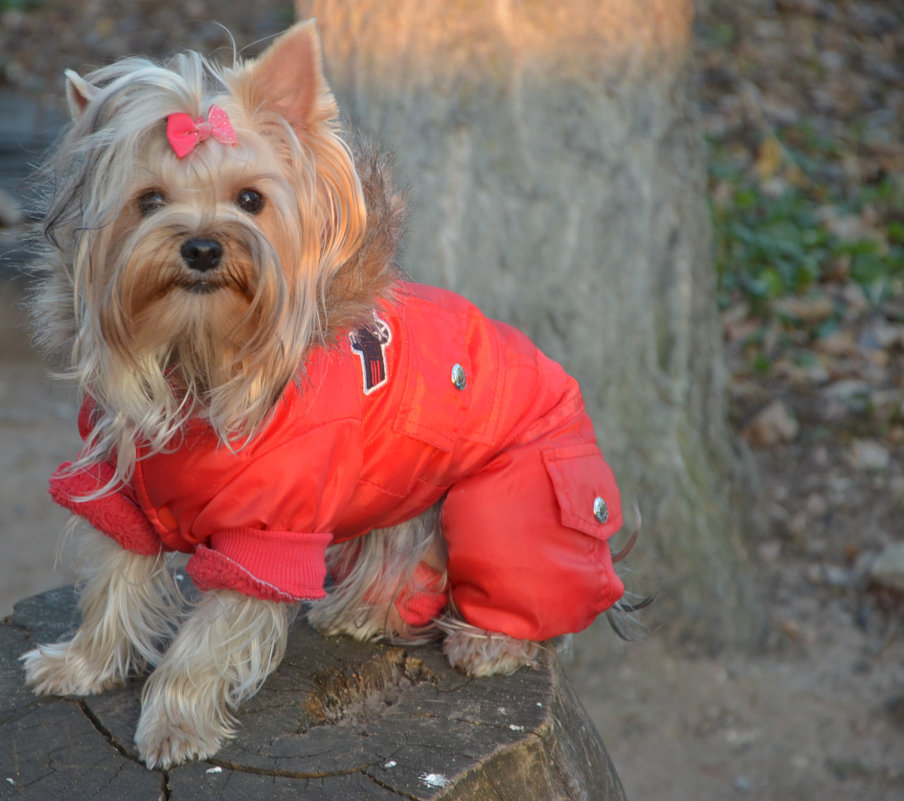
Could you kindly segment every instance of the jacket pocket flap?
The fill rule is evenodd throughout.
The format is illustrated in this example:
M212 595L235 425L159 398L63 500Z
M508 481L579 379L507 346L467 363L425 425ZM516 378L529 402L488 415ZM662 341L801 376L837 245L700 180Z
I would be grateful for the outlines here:
M620 496L613 474L598 447L590 443L552 449L543 452L543 458L554 489L563 525L600 539L607 539L619 530L623 523Z

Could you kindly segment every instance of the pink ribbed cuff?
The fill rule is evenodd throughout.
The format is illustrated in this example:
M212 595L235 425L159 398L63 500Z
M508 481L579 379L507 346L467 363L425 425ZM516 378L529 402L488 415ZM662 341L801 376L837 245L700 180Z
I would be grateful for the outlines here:
M210 537L209 546L199 545L188 565L188 572L200 590L229 589L266 600L289 602L322 598L326 595L323 586L326 574L325 549L332 539L332 534L266 531L257 529L232 529L215 533Z

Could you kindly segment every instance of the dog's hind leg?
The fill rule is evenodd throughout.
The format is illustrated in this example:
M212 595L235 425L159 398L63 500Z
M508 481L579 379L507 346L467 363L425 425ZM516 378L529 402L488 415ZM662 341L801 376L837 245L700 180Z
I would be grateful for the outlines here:
M374 531L362 538L345 542L327 549L327 564L335 583L324 600L318 601L308 612L308 621L323 634L346 634L361 640L387 639L414 642L434 638L439 635L434 622L448 602L445 547L439 525L439 503L416 518L394 527Z
M162 557L140 555L124 550L112 539L93 530L81 533L79 564L82 581L79 603L83 621L71 640L41 645L22 656L28 684L40 695L94 695L122 682L128 675L160 660L158 645L174 631L178 621L180 592Z
M510 674L522 667L535 664L538 654L546 645L534 641L515 638L504 634L485 630L464 622L452 604L437 624L444 634L443 651L450 664L457 670L473 678Z

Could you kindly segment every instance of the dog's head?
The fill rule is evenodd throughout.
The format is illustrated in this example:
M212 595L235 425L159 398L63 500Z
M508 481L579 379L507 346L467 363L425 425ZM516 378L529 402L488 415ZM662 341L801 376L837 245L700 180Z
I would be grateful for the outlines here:
M328 297L344 265L361 260L362 243L367 239L365 199L351 152L339 134L336 103L322 76L319 41L313 23L302 23L283 34L257 60L222 69L196 53L181 54L162 67L142 59L126 59L84 77L67 72L67 92L73 122L48 166L52 187L45 219L46 250L39 262L46 275L37 300L39 335L52 349L62 350L84 391L93 396L103 422L93 434L97 451L118 451L128 436L161 448L190 416L203 416L224 439L254 432L298 369L308 348L322 340L330 324ZM114 418L126 421L114 434Z

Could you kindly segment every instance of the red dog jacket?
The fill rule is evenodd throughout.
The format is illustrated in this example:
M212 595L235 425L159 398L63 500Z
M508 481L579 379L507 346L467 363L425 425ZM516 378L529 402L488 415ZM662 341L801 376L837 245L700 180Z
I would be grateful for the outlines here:
M450 593L467 623L520 638L539 640L582 629L621 597L624 587L614 571L607 540L623 524L619 495L612 473L600 452L576 382L513 327L488 319L465 299L444 290L403 282L393 300L380 303L372 325L354 332L336 346L313 351L298 382L287 389L261 433L236 450L222 445L202 422L192 423L174 449L153 455L141 450L130 484L96 499L86 499L113 477L110 463L76 471L66 462L51 478L52 497L130 550L149 555L168 549L192 553L188 571L200 589L228 588L267 600L291 601L324 597L326 547L412 518L444 498L441 523L447 545ZM83 437L91 430L89 398L79 419Z

